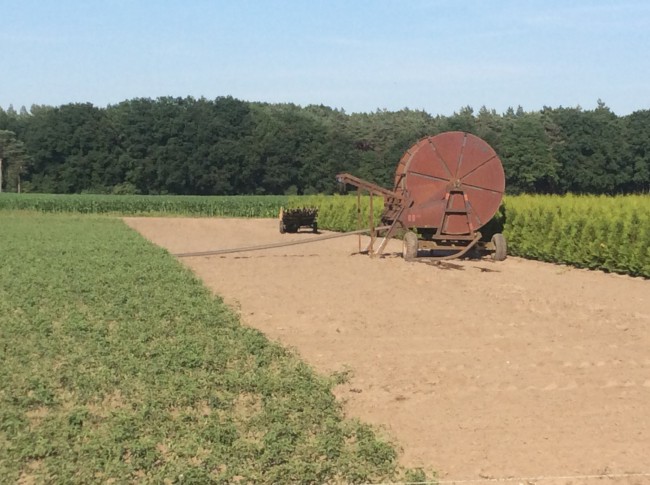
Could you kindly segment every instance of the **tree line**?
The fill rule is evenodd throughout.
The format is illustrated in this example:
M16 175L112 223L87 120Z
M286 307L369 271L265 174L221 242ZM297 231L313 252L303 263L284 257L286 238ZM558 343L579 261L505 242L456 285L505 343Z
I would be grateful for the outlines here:
M298 194L331 193L337 189L335 174L346 171L390 188L394 170L403 152L420 138L450 130L468 131L488 141L503 160L508 193L583 193L604 194L650 192L650 110L640 110L626 116L617 116L600 99L595 109L588 110L577 107L544 108L530 113L519 108L500 113L482 106L477 112L467 106L450 116L435 116L423 111L408 109L349 114L323 105L274 104L243 101L227 96L212 100L170 97L133 99L103 108L87 103L66 104L57 107L34 105L28 110L0 109L0 187L5 191L26 191L52 193L114 193L224 195L245 194Z

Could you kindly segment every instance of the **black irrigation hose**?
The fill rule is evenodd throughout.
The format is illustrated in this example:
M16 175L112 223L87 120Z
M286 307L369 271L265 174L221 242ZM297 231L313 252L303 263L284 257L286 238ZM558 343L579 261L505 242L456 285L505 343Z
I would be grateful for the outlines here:
M354 235L366 233L370 232L370 229L365 229L342 233L329 234L322 236L303 240L299 240L261 245L237 248L224 249L198 252L176 253L171 255L179 258L190 257L195 257L217 255L268 249L284 247L303 244ZM374 229L376 231L389 229L390 226L382 226Z

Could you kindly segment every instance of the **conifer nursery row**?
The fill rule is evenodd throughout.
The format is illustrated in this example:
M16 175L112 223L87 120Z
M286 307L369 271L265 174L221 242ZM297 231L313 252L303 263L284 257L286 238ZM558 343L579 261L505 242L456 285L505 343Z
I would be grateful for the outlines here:
M506 235L509 254L526 258L638 276L650 277L650 196L640 195L610 197L606 196L579 196L571 195L559 196L522 195L507 197L491 225L485 228L496 227ZM357 198L353 196L311 196L290 198L290 206L307 205L319 208L319 227L339 231L354 230L368 223L369 198L362 198L361 209L361 225L358 225ZM373 204L375 220L381 215L382 199L377 197Z
M507 197L505 205L505 223L504 232L508 240L510 253L521 257L639 276L650 277L650 196L644 195L611 197L601 196L529 196Z
M562 196L520 195L507 197L494 222L504 233L508 241L509 254L522 257L650 278L650 195L608 196ZM281 207L315 207L319 209L318 224L320 228L338 231L355 230L368 224L369 197L361 197L361 214L357 210L357 197L352 195L276 196L225 196L59 195L37 194L0 194L0 209L127 215L168 215L222 217L277 217ZM382 209L382 198L376 198L373 203L375 220L379 221Z

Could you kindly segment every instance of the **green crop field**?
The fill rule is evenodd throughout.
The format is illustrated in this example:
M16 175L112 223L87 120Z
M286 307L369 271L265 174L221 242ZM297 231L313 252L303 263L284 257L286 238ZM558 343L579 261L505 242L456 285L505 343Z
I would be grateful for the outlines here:
M246 327L186 269L162 249L153 246L118 220L96 213L257 217L276 217L280 206L318 206L320 228L345 231L357 228L356 196L262 197L70 196L0 194L0 476L8 482L26 481L68 483L143 481L154 482L203 482L370 481L422 476L420 471L401 470L396 464L396 450L365 424L345 420L330 390L342 376L320 377L288 351L268 341L262 334ZM650 197L534 196L508 196L493 224L507 236L512 255L650 278ZM369 198L362 198L362 227L367 221ZM381 198L373 204L377 218L382 210Z
M0 210L31 210L41 212L99 214L136 215L160 215L238 217L276 217L282 205L286 205L287 197L283 196L173 196L161 195L157 196L133 195L47 194L25 194L5 193L0 195Z
M354 482L399 479L395 449L364 424L344 419L330 389L340 377L320 377L293 355L254 330L241 325L233 313L163 249L153 246L118 220L104 216L48 214L20 211L0 211L0 441L0 475L5 483L106 483L115 482L192 483L248 481L269 483L304 482Z

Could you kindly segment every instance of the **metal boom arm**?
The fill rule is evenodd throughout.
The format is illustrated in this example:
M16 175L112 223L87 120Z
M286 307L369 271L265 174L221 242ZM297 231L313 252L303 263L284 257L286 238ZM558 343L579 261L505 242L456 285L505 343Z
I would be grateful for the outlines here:
M337 181L340 183L354 186L361 189L366 190L372 194L382 195L387 198L400 200L403 200L402 195L390 190L384 188L376 184L364 180L347 173L341 173L336 176Z

